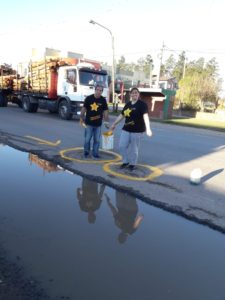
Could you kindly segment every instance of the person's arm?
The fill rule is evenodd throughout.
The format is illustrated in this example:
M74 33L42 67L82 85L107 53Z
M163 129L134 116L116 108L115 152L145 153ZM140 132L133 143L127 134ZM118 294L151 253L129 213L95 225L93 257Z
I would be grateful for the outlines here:
M150 128L150 122L149 118L148 113L145 113L143 116L146 129L146 133L148 136L152 136L152 132Z
M105 194L107 201L107 203L114 217L116 215L118 211L117 210L113 205L110 200L110 199L106 193Z
M77 199L80 201L82 197L83 193L81 188L77 188Z
M87 111L85 107L83 106L81 110L80 117L81 120L82 118L83 122L85 121L85 117L86 111Z
M138 216L135 220L133 228L136 229L139 227L144 217L143 214L142 214Z
M100 186L99 197L102 201L103 199L102 198L105 188L105 184L101 184Z
M110 128L110 130L114 130L117 124L121 122L121 119L122 121L124 119L124 115L122 114L120 114L113 123Z
M109 128L109 117L108 110L104 110L103 112L103 116L104 124L106 128Z
M85 117L86 111L87 111L85 107L83 106L81 110L80 117L80 123L83 127L85 124Z

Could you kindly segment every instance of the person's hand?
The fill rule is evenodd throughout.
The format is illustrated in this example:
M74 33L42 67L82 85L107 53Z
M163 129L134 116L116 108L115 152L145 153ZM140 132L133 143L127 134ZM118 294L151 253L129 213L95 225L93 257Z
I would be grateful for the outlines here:
M152 136L152 132L150 128L146 130L147 137L148 136Z
M80 125L86 128L87 127L85 123L81 117L80 119Z
M77 188L77 199L80 200L82 195L83 195L83 192L81 188Z
M114 131L114 130L116 126L115 124L112 124L109 130Z
M110 126L109 127L109 122L106 122L105 120L104 125L108 130Z

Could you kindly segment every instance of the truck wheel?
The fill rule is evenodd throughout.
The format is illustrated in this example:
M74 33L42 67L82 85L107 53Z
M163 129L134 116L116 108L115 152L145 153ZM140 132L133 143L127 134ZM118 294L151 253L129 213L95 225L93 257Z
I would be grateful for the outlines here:
M64 100L60 102L59 107L59 114L60 118L64 119L65 120L70 120L72 117L72 115L69 104L68 103L66 100Z
M7 99L3 92L0 92L0 107L6 107L8 103L7 100Z
M24 96L22 99L22 107L25 112L31 112L31 105L30 101L29 96Z
M38 108L38 104L36 103L31 103L32 108L32 112L35 113L37 112Z
M31 103L30 100L29 96L24 96L22 99L22 107L25 112L28 112L33 113L37 112L38 106L38 104L36 103Z
M17 105L21 108L23 108L22 101L18 101L20 102L17 102Z
M50 114L54 114L58 112L57 111L53 109L49 108L48 109L48 110Z

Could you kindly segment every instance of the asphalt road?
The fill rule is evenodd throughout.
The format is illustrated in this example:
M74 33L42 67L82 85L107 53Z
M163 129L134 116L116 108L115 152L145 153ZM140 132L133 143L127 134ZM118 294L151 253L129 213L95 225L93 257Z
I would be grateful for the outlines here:
M181 215L200 223L205 224L220 231L225 232L225 173L224 169L225 155L225 146L224 133L207 130L176 126L152 122L153 137L144 136L141 144L139 164L146 166L141 166L133 173L122 172L118 169L118 165L110 165L104 170L102 161L82 161L79 151L63 152L65 156L75 158L75 160L69 160L62 157L59 151L83 146L83 130L77 119L66 121L60 119L57 115L53 115L43 111L33 114L26 113L16 106L10 106L6 108L0 108L0 143L4 143L24 151L35 153L44 158L55 162L75 173L107 184L115 188L129 193L151 204ZM191 171L198 167L203 171L200 185L192 185L189 181ZM114 152L118 153L118 141L122 123L115 131ZM148 173L155 173L154 168L158 168L155 175L147 180L141 180L142 176L147 178ZM54 143L52 144L41 144L33 137ZM109 159L108 155L103 152L103 158ZM112 160L114 155L109 155ZM159 170L163 171L161 176ZM150 166L151 171L146 167ZM109 174L109 170L114 171Z

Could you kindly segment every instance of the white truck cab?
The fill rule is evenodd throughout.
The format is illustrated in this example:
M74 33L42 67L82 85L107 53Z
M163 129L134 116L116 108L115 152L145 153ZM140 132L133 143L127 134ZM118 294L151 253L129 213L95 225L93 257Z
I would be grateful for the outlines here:
M62 97L66 96L72 101L83 101L89 95L94 93L95 86L98 84L103 86L103 97L108 97L108 91L107 72L102 70L95 70L91 64L85 63L81 63L75 66L63 66L59 68L58 73L58 77L57 94Z
M62 119L71 119L73 115L79 115L85 98L89 95L94 93L95 86L99 84L103 87L103 91L102 96L106 98L108 97L108 78L106 70L96 70L92 64L88 63L78 63L77 65L67 66L63 66L59 67L58 72L57 92L58 100L58 113Z

